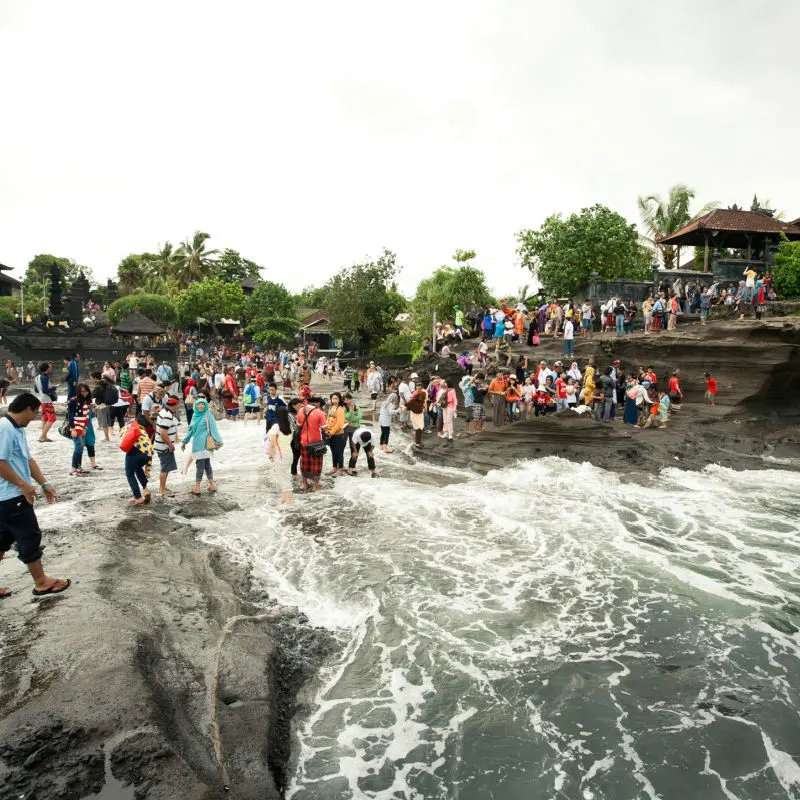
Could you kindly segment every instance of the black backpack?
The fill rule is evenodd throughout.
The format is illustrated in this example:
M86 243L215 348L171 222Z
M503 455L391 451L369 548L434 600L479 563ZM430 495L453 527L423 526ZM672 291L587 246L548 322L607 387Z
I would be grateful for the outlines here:
M105 390L104 397L104 401L107 406L113 406L119 399L119 391L114 384L108 383Z

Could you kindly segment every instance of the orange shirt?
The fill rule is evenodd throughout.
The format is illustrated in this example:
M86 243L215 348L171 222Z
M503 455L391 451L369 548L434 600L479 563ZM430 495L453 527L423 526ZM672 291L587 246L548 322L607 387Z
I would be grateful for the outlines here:
M338 405L335 409L332 405L327 416L327 425L326 429L329 435L331 436L343 433L345 426L344 408Z
M506 384L502 377L497 376L490 384L489 387L489 392L503 394L505 394L506 390Z

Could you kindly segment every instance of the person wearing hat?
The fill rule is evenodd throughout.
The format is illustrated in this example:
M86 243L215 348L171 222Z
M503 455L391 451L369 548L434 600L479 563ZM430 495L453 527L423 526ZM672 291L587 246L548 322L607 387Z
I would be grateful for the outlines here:
M455 315L455 329L459 338L459 339L463 340L463 329L464 315L459 305L454 305Z
M260 422L263 418L261 400L262 394L257 382L257 378L254 374L249 379L243 390L244 410L243 421L245 425L249 416L253 416Z
M162 498L175 496L174 492L167 490L166 486L169 473L177 470L177 466L175 454L175 446L178 440L177 433L178 422L175 413L179 404L179 398L169 395L157 415L155 429L154 449L158 455L160 466L160 482L157 496Z

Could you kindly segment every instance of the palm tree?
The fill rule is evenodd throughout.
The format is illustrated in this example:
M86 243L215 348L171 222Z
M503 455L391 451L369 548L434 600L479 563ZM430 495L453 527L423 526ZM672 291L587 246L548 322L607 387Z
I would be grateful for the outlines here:
M659 240L673 234L697 218L717 207L717 203L706 204L700 211L693 215L689 211L690 202L695 196L695 191L684 185L678 184L671 187L666 203L658 194L652 194L645 197L638 196L638 205L644 227L648 233L641 238L650 244L660 256L666 269L679 266L676 262L676 248L671 245L662 245Z
M182 288L186 288L190 283L202 280L207 274L209 267L215 262L215 257L219 254L219 250L205 250L205 244L211 235L197 230L191 239L186 239L177 250L176 254L179 258L179 263L175 274Z
M175 278L180 271L183 260L177 249L167 240L155 255L144 264L151 276L165 281L171 277Z

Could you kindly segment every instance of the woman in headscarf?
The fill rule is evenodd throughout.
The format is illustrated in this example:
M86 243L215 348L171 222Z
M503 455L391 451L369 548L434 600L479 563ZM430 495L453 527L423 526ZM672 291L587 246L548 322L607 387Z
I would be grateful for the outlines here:
M624 409L623 422L634 426L638 425L639 416L637 403L637 399L639 395L639 387L638 382L633 376L627 380L625 395L625 405Z
M580 382L582 378L582 375L578 367L577 362L573 361L569 370L567 373L568 377L573 379L576 382Z
M290 424L288 407L284 406L278 406L275 411L276 422L266 434L266 450L272 469L273 478L278 488L282 493L282 504L290 504L292 499L292 486L289 466L292 460L292 429Z
M204 397L198 397L194 404L194 413L187 432L182 441L182 450L185 450L186 444L191 441L192 445L192 455L196 463L196 479L192 494L199 495L203 476L208 478L208 491L212 493L217 491L211 464L211 458L214 450L219 449L223 443L215 419L209 411L208 402Z
M190 377L187 380L184 392L184 402L186 413L187 424L191 424L192 418L194 411L194 404L198 397L198 392L195 379Z

